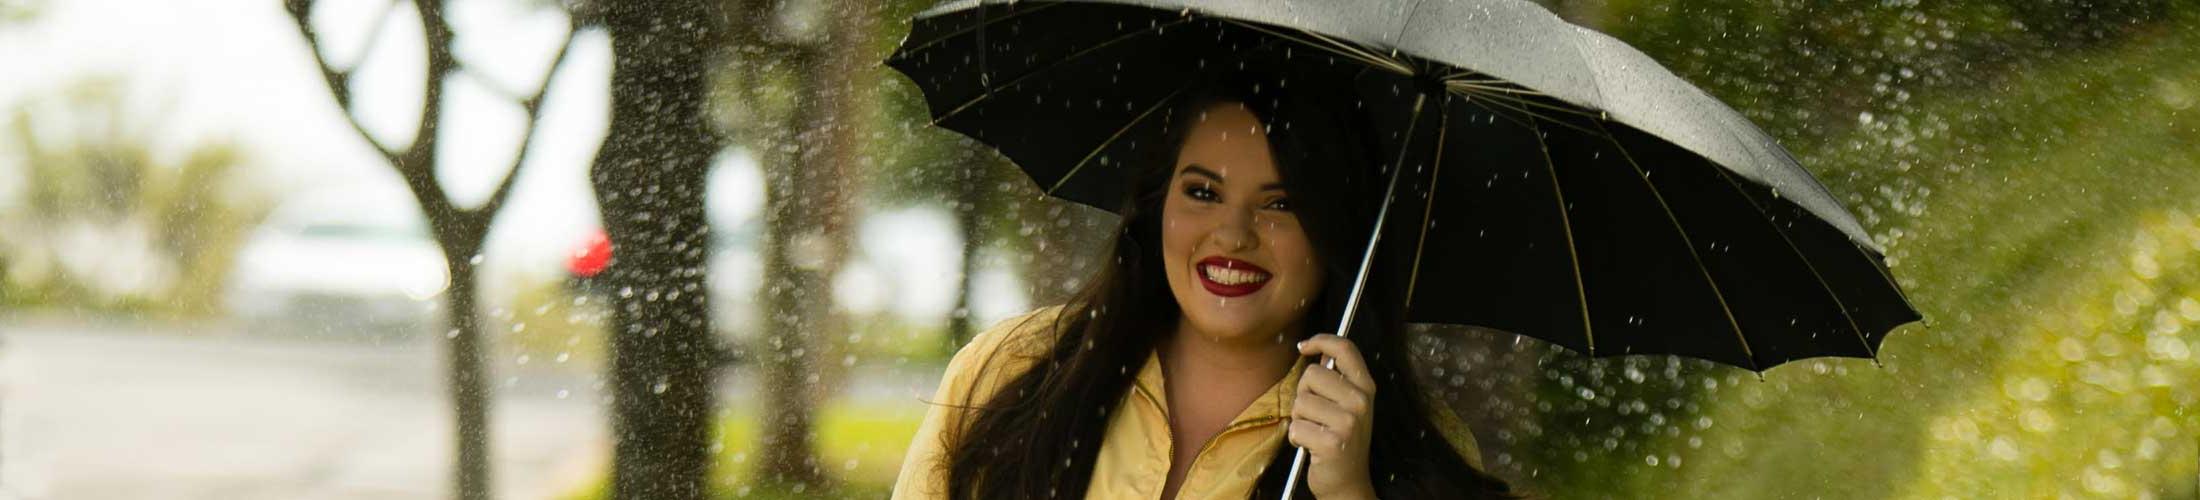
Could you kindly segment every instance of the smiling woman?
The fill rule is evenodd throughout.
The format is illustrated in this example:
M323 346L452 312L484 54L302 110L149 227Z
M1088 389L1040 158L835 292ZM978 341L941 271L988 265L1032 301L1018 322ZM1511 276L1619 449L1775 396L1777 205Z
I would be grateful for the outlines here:
M1402 303L1389 293L1401 276L1372 276L1351 342L1315 330L1339 318L1381 187L1372 177L1375 149L1362 115L1284 114L1294 100L1321 94L1314 82L1262 85L1275 77L1240 74L1216 79L1179 102L1166 119L1175 147L1153 157L1135 158L1111 258L1081 294L1066 303L1009 320L975 337L952 361L897 481L895 498L1269 498L1281 493L1296 445L1312 451L1312 468L1293 496L1328 498L1509 497L1505 483L1481 471L1473 440L1447 411L1424 400L1403 342ZM1335 370L1306 362L1314 354L1335 357Z
M1225 102L1197 110L1172 176L1172 186L1163 207L1162 253L1168 284L1183 313L1179 332L1193 331L1219 344L1253 342L1275 348L1283 344L1282 333L1304 331L1299 322L1323 283L1314 251L1291 206L1259 121L1242 103Z

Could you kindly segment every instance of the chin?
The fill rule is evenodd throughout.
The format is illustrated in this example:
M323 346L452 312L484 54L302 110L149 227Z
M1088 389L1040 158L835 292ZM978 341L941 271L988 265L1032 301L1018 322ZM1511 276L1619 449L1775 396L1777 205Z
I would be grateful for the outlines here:
M1273 315L1280 316L1283 311L1266 311L1254 309L1242 309L1230 311L1216 311L1213 304L1205 304L1206 309L1200 310L1185 308L1186 319L1199 333L1212 338L1236 341L1270 340L1284 328L1282 322L1264 321L1265 317Z

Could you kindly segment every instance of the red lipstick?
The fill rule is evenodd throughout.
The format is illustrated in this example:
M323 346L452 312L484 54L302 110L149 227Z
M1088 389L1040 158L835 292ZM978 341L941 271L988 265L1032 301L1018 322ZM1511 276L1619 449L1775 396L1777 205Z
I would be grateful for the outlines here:
M1195 266L1194 270L1204 288L1216 295L1224 297L1236 297L1258 292L1273 275L1269 271L1245 261L1216 256L1200 260ZM1217 281L1217 279L1229 282L1229 284Z

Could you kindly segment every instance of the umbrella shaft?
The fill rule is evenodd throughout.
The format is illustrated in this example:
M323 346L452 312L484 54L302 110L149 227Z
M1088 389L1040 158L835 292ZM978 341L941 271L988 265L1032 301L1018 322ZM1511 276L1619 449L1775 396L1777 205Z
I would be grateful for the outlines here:
M1370 272L1400 175L1404 169L1403 160L1407 149L1401 144L1399 159L1394 165L1353 285L1336 334L1342 338L1348 336ZM1283 499L1288 500L1296 486L1309 455L1306 448L1300 446L1295 454L1282 494ZM1409 120L1406 137L1412 137L1412 128L1417 124L1426 95L1416 97ZM1324 356L1323 368L1334 369L1335 359Z

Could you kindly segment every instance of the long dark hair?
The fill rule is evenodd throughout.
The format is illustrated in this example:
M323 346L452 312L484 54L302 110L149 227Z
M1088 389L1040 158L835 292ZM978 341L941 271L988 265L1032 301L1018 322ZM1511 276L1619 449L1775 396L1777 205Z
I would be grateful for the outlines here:
M1176 324L1180 309L1166 283L1161 254L1161 211L1178 148L1200 111L1216 103L1239 102L1265 123L1278 170L1325 274L1325 286L1303 322L1309 331L1284 333L1294 339L1333 329L1342 313L1382 191L1377 142L1365 114L1309 102L1330 95L1315 81L1281 81L1278 75L1239 71L1209 75L1161 121L1171 139L1168 145L1125 163L1135 169L1121 206L1113 247L1089 284L1065 304L1050 326L1054 339L1038 363L1003 386L989 401L974 406L966 428L949 431L948 480L950 499L1083 497L1112 408L1127 392L1148 354ZM1376 489L1385 498L1467 498L1512 496L1504 482L1470 465L1432 420L1404 341L1403 300L1391 289L1403 288L1403 266L1384 263L1370 276L1351 335L1378 382L1369 464ZM1255 485L1254 498L1278 497L1296 448L1284 443ZM1294 498L1313 498L1302 482Z

